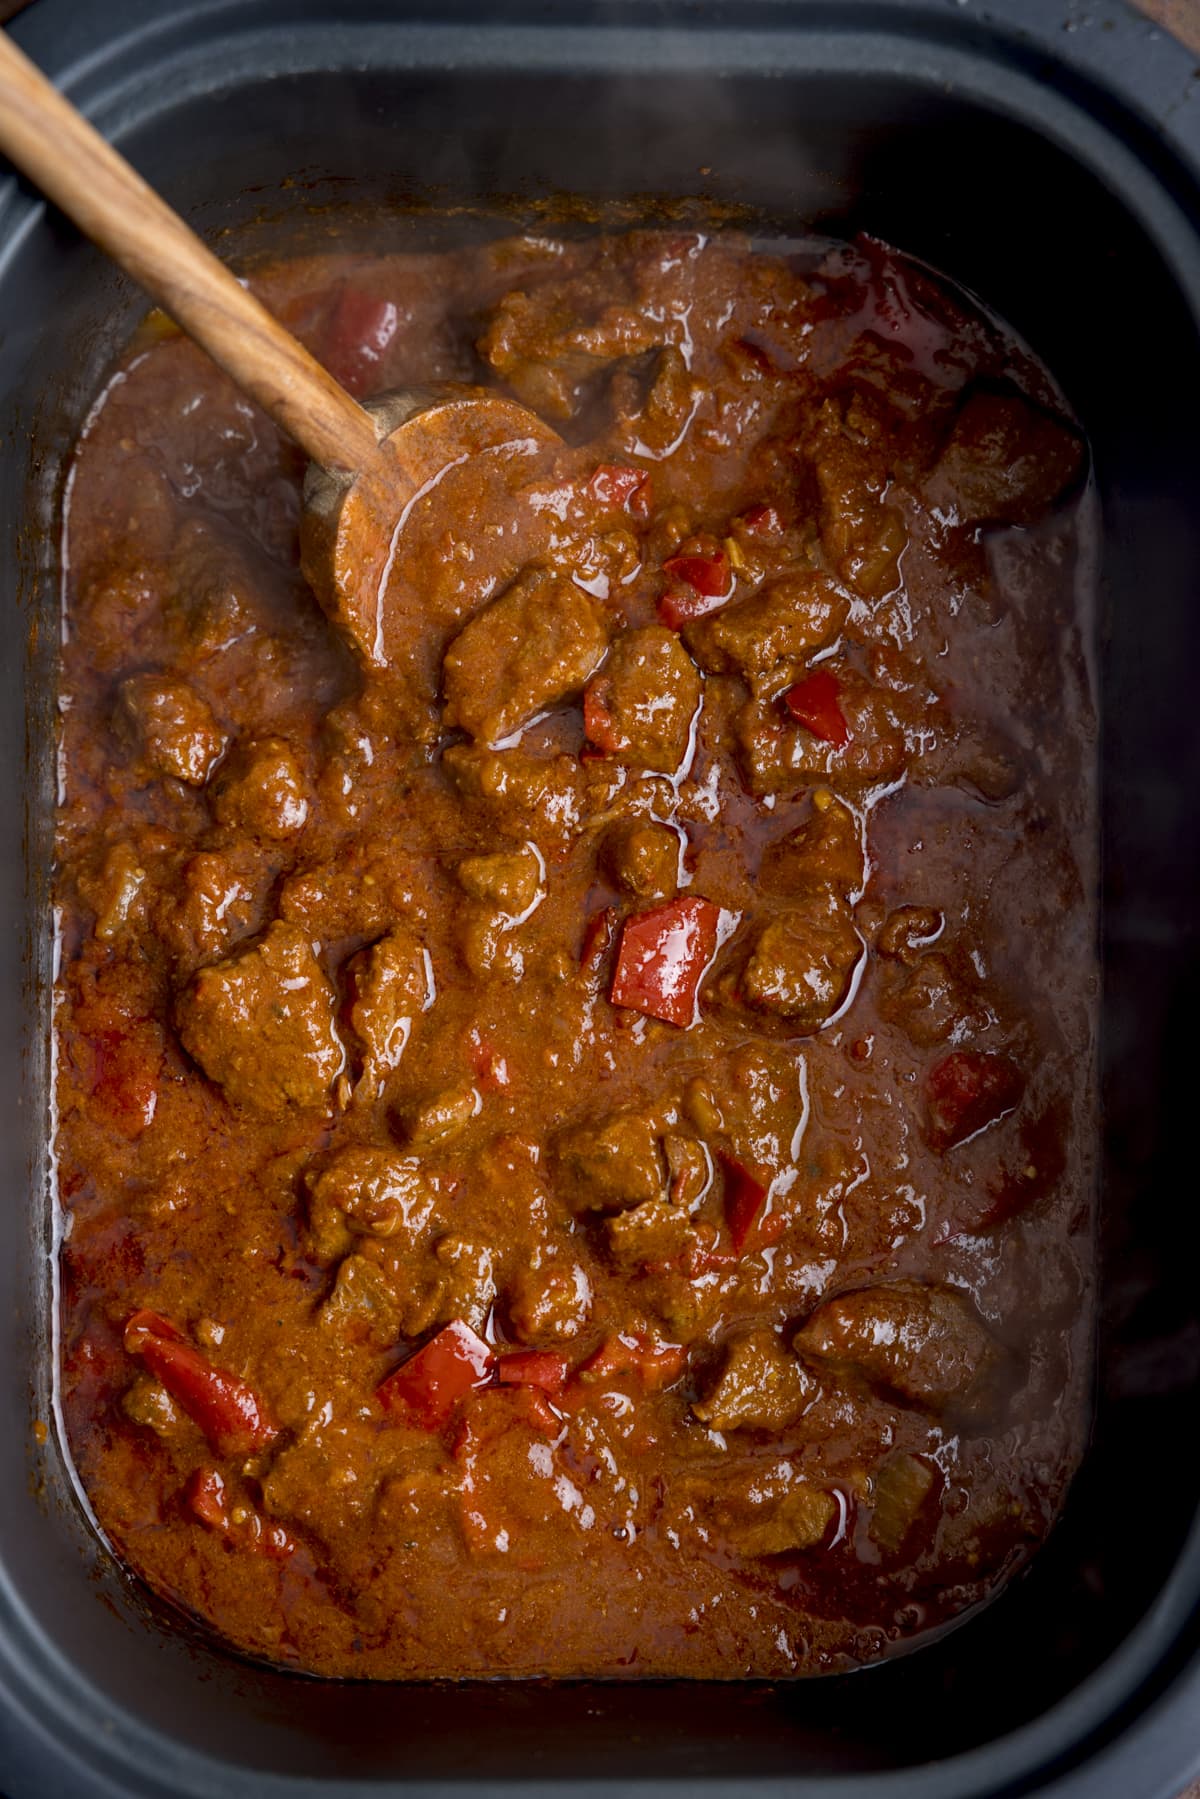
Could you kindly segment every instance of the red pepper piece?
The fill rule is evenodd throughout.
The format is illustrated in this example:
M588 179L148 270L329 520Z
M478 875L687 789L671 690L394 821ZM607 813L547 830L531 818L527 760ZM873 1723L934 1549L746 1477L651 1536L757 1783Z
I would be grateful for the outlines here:
M756 536L772 537L780 535L783 530L783 521L777 509L770 504L760 504L747 509L736 521L737 526L744 532Z
M613 464L601 464L596 468L587 485L587 492L597 504L613 510L625 509L635 516L645 519L650 514L652 494L650 477L647 471L625 465Z
M225 1480L219 1470L211 1468L197 1468L189 1478L184 1490L184 1501L187 1508L198 1521L215 1530L226 1532L232 1526Z
M932 1069L927 1078L928 1138L933 1148L944 1151L979 1133L1016 1108L1024 1089L1023 1075L1007 1057L960 1049L949 1054Z
M722 548L711 551L675 554L663 563L664 572L694 589L697 593L711 599L726 597L731 586L729 557Z
M609 997L614 1005L633 1009L683 1028L694 1021L699 985L716 952L721 908L701 897L683 897L626 920Z
M840 688L837 679L830 671L818 668L784 693L784 701L794 718L816 737L838 748L844 747L850 741L851 733L839 706Z
M152 1312L138 1311L128 1322L125 1341L129 1352L140 1356L149 1370L200 1429L218 1454L232 1456L247 1454L264 1449L279 1432L261 1400L244 1381L212 1365L206 1357L184 1341L176 1327Z
M683 1345L659 1343L633 1333L620 1333L609 1337L579 1369L579 1378L589 1384L627 1374L633 1375L646 1391L658 1391L672 1384L682 1373L687 1361L687 1351Z
M277 1560L295 1553L298 1543L283 1526L266 1520L248 1507L243 1508L245 1515L240 1519L234 1519L226 1481L218 1469L203 1466L193 1471L184 1488L183 1499L186 1508L198 1522L228 1539L240 1548L248 1548Z
M377 1389L377 1397L385 1410L430 1432L441 1431L450 1420L460 1400L491 1381L496 1359L490 1347L465 1322L455 1319L389 1375Z
M724 1209L732 1246L736 1255L741 1255L753 1236L755 1247L765 1247L782 1235L783 1221L777 1214L760 1217L769 1187L756 1172L725 1152L719 1151L718 1157L724 1176Z
M178 1342L184 1341L183 1334L173 1323L151 1310L142 1309L134 1313L127 1322L124 1333L124 1344L128 1354L139 1354L146 1336L154 1336Z
M553 1352L531 1350L511 1353L503 1356L497 1361L497 1377L500 1385L536 1388L552 1394L560 1393L568 1375L568 1364L565 1357Z
M660 619L669 629L679 630L686 624L702 617L722 606L729 596L714 598L707 597L681 584L672 584L659 599L657 608Z
M342 285L326 329L321 358L328 371L351 393L357 395L369 390L377 377L383 357L396 335L401 319L394 301L365 293L349 285Z

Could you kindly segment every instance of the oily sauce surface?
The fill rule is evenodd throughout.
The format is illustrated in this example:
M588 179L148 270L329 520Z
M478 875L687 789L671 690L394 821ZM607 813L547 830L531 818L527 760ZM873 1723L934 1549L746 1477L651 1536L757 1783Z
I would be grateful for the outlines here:
M63 1219L63 1408L73 1457L101 1527L132 1570L247 1652L330 1675L795 1675L870 1661L982 1600L1026 1560L1053 1521L1085 1438L1092 1278L1093 732L1077 603L1085 450L1045 374L1000 325L878 243L757 250L739 239L647 232L567 241L532 236L439 254L325 255L259 271L261 295L359 395L419 382L483 382L529 406L565 439L498 480L465 463L420 502L388 577L386 667L370 667L324 618L297 571L301 458L197 349L152 315L107 385L76 451L68 493L58 845L57 1164Z

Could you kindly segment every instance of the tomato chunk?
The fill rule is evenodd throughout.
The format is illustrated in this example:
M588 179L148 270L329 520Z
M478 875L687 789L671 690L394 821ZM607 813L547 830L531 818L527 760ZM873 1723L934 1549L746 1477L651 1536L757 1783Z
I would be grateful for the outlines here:
M468 1394L490 1383L496 1359L490 1347L465 1322L455 1319L389 1375L377 1389L377 1397L386 1411L431 1432L442 1430L450 1420L459 1402Z
M762 1219L761 1214L768 1191L768 1184L754 1171L732 1156L719 1150L718 1157L724 1176L724 1204L726 1220L734 1253L741 1255L753 1236L756 1247L764 1247L777 1239L782 1230L782 1221L774 1214Z
M837 679L830 671L818 668L786 691L782 697L793 717L815 736L836 747L845 747L852 734L839 706L840 688Z
M622 1332L609 1337L579 1369L580 1380L589 1383L630 1373L646 1391L658 1391L672 1384L682 1373L687 1361L687 1351L683 1345L656 1342L638 1334Z
M628 919L624 924L610 994L611 1002L684 1028L695 1021L698 987L717 950L721 909L706 899L691 896L676 899Z
M613 464L601 464L596 468L587 485L588 495L600 505L614 510L625 509L636 517L645 518L650 514L652 494L650 476L646 471L625 465Z
M141 1357L148 1369L200 1429L218 1454L231 1456L251 1453L265 1448L279 1432L262 1401L244 1381L212 1365L205 1356L184 1341L177 1327L152 1312L138 1311L128 1322L125 1341L128 1351Z
M531 1350L511 1353L499 1358L497 1365L497 1377L501 1385L537 1388L553 1394L561 1391L568 1375L568 1366L565 1356L552 1352Z
M327 327L321 357L326 368L350 392L356 395L369 391L379 372L380 364L399 327L400 315L393 301L368 294L349 285L342 285Z
M926 1086L929 1140L934 1149L945 1150L963 1142L990 1126L1015 1108L1023 1094L1024 1080L1018 1068L1005 1056L960 1049L949 1054L930 1071Z

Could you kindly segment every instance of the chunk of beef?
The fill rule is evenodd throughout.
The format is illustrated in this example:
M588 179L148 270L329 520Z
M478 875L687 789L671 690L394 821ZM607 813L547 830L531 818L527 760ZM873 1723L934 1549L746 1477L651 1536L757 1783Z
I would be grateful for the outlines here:
M301 829L309 818L310 806L307 783L294 749L281 737L265 737L239 749L217 783L214 798L214 809L219 822L242 835L278 840L289 838Z
M406 925L399 925L382 938L348 960L344 971L348 995L347 1020L361 1050L363 1079L369 1092L377 1091L385 1078L398 1064L408 1043L415 1020L432 1001L432 967L427 954L414 934Z
M801 825L765 850L760 871L761 890L784 897L826 889L847 901L864 889L868 878L862 825L853 811L824 787L817 787L812 796L812 813Z
M698 411L705 394L704 384L691 370L679 347L668 344L657 353L647 385L631 370L624 384L627 391L615 392L615 439L625 453L658 460L669 456L682 441ZM614 391L622 387L622 376L614 380Z
M508 918L519 917L532 909L543 889L544 863L530 842L519 850L469 857L459 863L456 873L463 890L473 899L493 906Z
M393 1282L389 1268L366 1253L350 1253L340 1261L333 1285L316 1310L321 1328L347 1341L366 1342L379 1349L389 1348L403 1334L406 1323L404 1301Z
M884 983L878 1004L881 1015L901 1028L917 1047L929 1048L961 1035L968 1030L982 1028L987 1022L987 1014L973 990L955 969L944 954L935 952L919 958L909 969L892 971L900 977Z
M938 462L924 486L927 501L965 526L992 522L1023 526L1035 524L1078 476L1084 453L1081 437L1065 420L1051 416L1016 393L977 389L969 394L958 414Z
M815 572L781 577L751 597L712 612L684 629L685 641L702 668L712 674L736 673L744 678L756 694L775 694L801 667L813 650L829 642L844 627L849 601L825 575Z
M418 1242L430 1221L436 1199L436 1188L418 1159L368 1145L355 1145L342 1148L310 1172L307 1179L309 1222L316 1258L329 1264L349 1251L354 1235L385 1238L411 1246Z
M203 786L226 750L227 740L207 703L186 682L166 680L153 674L140 674L123 681L120 690L120 717L149 769L161 776L172 777L192 786Z
M409 1098L398 1106L393 1117L394 1126L405 1142L417 1147L446 1143L459 1136L482 1109L481 1095L473 1085L464 1082L451 1087Z
M793 1166L792 1145L807 1108L804 1091L804 1056L788 1043L742 1042L704 1074L694 1076L683 1089L683 1112L706 1144L748 1170L754 1169L764 1186L774 1174Z
M671 827L657 822L634 819L615 827L606 844L606 858L614 876L623 890L633 898L646 901L665 901L673 897L677 891L680 862L680 839Z
M281 885L277 907L282 918L301 925L310 936L325 941L382 934L412 905L414 884L420 893L429 879L427 859L405 854L391 844L368 839L343 843L336 856L324 861L302 863Z
M722 976L717 985L718 998L735 1001L755 1012L770 1014L796 1031L814 1031L835 1013L845 999L864 950L847 906L833 893L800 894L793 905L756 927L741 972Z
M604 1229L610 1255L616 1266L626 1273L657 1264L667 1264L680 1258L697 1237L686 1209L666 1199L651 1199L606 1220Z
M444 659L445 722L460 727L485 744L499 743L541 712L580 691L600 663L608 644L608 624L600 605L568 578L545 569L528 569L495 600L478 612L452 642Z
M128 841L120 841L107 847L97 863L80 869L76 878L80 897L96 914L95 936L102 941L112 941L137 928L144 920L151 891L149 871L140 858L134 844Z
M231 948L235 942L262 927L271 875L255 845L197 852L184 863L179 890L165 885L152 893L158 934L174 953L183 973Z
M539 1259L533 1265L517 1272L506 1296L507 1317L512 1332L520 1342L531 1345L565 1342L577 1336L590 1317L593 1299L592 1286L585 1271L579 1264L562 1259Z
M599 285L589 273L541 284L530 292L515 290L500 300L477 344L480 355L526 406L548 418L565 419L573 417L606 367L616 360L640 354L660 341L662 330L636 302L627 270L613 266Z
M478 1333L485 1330L496 1296L493 1249L488 1245L451 1235L441 1238L435 1246L435 1256L439 1271L439 1287L435 1322L463 1321Z
M621 1112L602 1122L576 1127L559 1141L559 1158L582 1209L610 1209L634 1205L658 1198L665 1192L665 1170L657 1123L642 1112Z
M886 1458L872 1481L873 1509L869 1526L869 1536L886 1552L894 1554L902 1549L936 1483L935 1469L922 1458L903 1451L897 1451Z
M711 1528L738 1554L754 1558L812 1549L824 1542L839 1513L833 1494L800 1477L791 1462L729 1474L709 1491L696 1494L697 1501Z
M177 1406L163 1385L146 1374L137 1378L122 1396L121 1409L125 1416L141 1427L152 1431L166 1442L193 1435L195 1428L186 1416Z
M777 1432L788 1428L815 1399L820 1387L810 1372L782 1346L774 1330L754 1329L734 1339L728 1346L720 1376L706 1397L692 1405L693 1415L709 1428L721 1431L745 1427Z
M900 1280L892 1284L864 1288L835 1297L819 1306L793 1338L796 1349L841 1369L854 1368L871 1383L907 1402L937 1411L970 1401L997 1362L997 1347L969 1301L955 1289Z
M166 603L173 632L181 642L184 659L199 665L263 628L270 620L248 558L219 528L213 529L207 522L192 518L183 524L173 550L171 564L172 588Z
M858 442L852 425L849 430L839 401L826 400L807 445L820 498L821 541L828 562L840 578L865 600L877 601L895 589L899 581L899 560L908 540L902 513L885 501L890 479L885 455Z
M892 912L885 921L878 934L876 946L881 956L911 965L916 962L922 951L937 941L943 931L945 922L942 913L932 907L916 906L903 906Z
M676 635L662 626L650 626L626 632L618 639L603 670L588 687L584 701L584 727L592 744L627 765L673 775L687 758L693 724L701 702L701 680L693 663Z
M840 785L869 786L894 779L904 771L911 756L905 712L895 694L867 682L846 664L831 661L820 666L834 675L839 690L838 707L847 728L846 742L838 744L824 740L773 703L752 699L742 711L737 724L739 750L751 791L757 794L794 792L805 785L835 778Z
M315 957L307 934L296 926L276 920L258 942L198 972L178 1001L179 1032L187 1050L232 1102L271 1115L292 1108L319 1109L328 1103L331 1086L344 1067L345 1055L334 1026L335 994Z
M567 841L578 831L581 822L583 783L578 763L572 756L537 757L517 749L497 751L466 745L453 745L444 752L444 766L462 792L485 803L490 826L507 838Z

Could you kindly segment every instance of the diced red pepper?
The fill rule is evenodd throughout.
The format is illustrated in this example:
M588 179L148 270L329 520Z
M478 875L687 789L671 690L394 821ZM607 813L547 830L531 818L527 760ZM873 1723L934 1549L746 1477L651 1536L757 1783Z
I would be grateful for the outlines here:
M658 1391L672 1384L682 1373L687 1361L687 1350L681 1345L660 1343L632 1333L621 1333L610 1336L579 1369L579 1378L588 1384L626 1374L633 1375L646 1391Z
M612 1004L633 1009L683 1028L694 1021L699 984L716 953L721 909L703 897L680 897L625 921L610 993Z
M937 1150L947 1150L977 1134L1016 1108L1024 1089L1024 1080L1018 1068L1007 1057L968 1050L957 1050L948 1055L929 1072L926 1085L929 1142Z
M603 962L615 942L618 916L616 907L603 907L590 917L586 925L580 956L580 970L587 978L594 978L599 972Z
M235 1519L224 1477L218 1469L201 1467L193 1471L185 1486L183 1497L185 1507L197 1521L228 1539L240 1548L248 1548L277 1560L292 1555L299 1546L282 1524L267 1521L247 1506L243 1518Z
M552 1394L560 1393L568 1375L568 1364L565 1357L554 1352L530 1350L510 1353L499 1358L497 1364L497 1377L500 1385L538 1388Z
M720 1150L718 1157L724 1176L724 1210L734 1254L741 1255L753 1236L756 1247L765 1247L782 1235L783 1221L777 1214L770 1214L765 1219L760 1216L770 1185L734 1157Z
M377 1397L386 1411L431 1432L441 1431L450 1420L459 1402L468 1394L490 1383L496 1359L490 1347L465 1322L455 1319L389 1375L377 1388Z
M613 510L624 509L639 518L648 518L652 501L651 481L647 471L625 465L603 464L597 467L587 485L588 494L600 505Z
M721 608L727 602L728 596L709 598L680 583L670 585L659 599L657 608L660 619L670 629L678 631L685 625Z
M125 1340L128 1351L141 1357L149 1370L200 1429L218 1454L232 1456L252 1453L265 1448L279 1432L262 1401L244 1381L212 1365L205 1356L184 1341L177 1327L153 1312L139 1311L127 1323Z
M170 1321L150 1310L142 1309L131 1315L124 1329L124 1345L128 1354L139 1354L146 1336L155 1336L173 1341L184 1341L183 1333Z
M231 1522L226 1485L223 1475L216 1468L198 1468L189 1478L184 1491L185 1504L196 1519L210 1528L224 1532L229 1529Z
M784 701L794 718L816 737L838 748L844 747L852 736L840 706L840 685L832 672L819 667L784 693Z
M369 391L378 375L383 357L396 335L400 321L399 309L392 300L369 294L347 284L342 286L327 325L321 355L325 368L351 393L357 395Z
M732 583L729 557L723 548L710 551L675 554L663 563L664 572L694 589L696 593L711 599L725 598L728 594Z
M783 521L777 509L770 504L761 504L752 507L738 517L735 523L743 532L757 536L772 537L780 535L783 530Z

